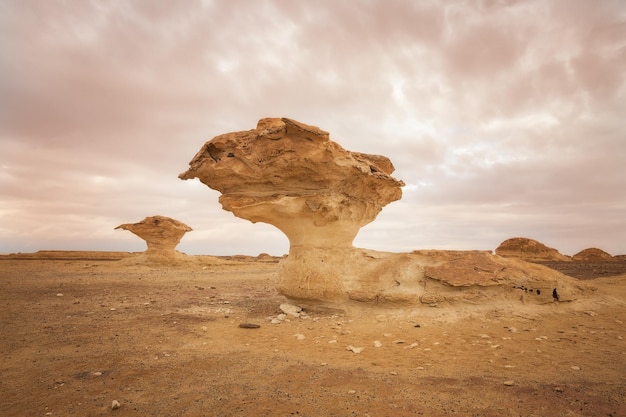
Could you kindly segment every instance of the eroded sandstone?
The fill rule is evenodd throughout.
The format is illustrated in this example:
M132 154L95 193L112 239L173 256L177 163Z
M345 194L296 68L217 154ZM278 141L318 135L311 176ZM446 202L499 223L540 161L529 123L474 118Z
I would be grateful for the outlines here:
M177 220L168 217L158 216L147 217L141 221L136 223L121 224L114 229L128 230L145 241L147 245L147 249L144 254L148 260L157 262L170 261L174 259L181 258L182 254L174 249L180 242L185 233L192 231L192 228Z
M244 219L272 224L288 236L291 246L350 247L360 228L374 220L384 205L401 198L403 182L390 177L394 169L389 158L348 151L329 139L328 133L316 127L303 124L287 118L267 118L259 121L256 129L219 135L205 144L190 163L190 168L178 177L182 179L197 178L206 185L221 192L220 202L223 208Z
M534 265L515 259L506 259L488 252L416 251L409 253L393 253L354 248L352 243L360 228L374 220L383 207L400 198L403 182L392 177L393 165L387 157L347 151L331 140L326 131L285 118L260 119L255 129L219 135L206 143L191 161L189 169L180 175L181 179L197 178L206 185L222 193L219 200L223 208L244 219L272 224L286 234L290 243L289 255L280 262L277 286L281 293L303 306L307 303L336 305L348 302L393 305L439 304L460 301L477 303L495 299L542 303L553 302L552 291L558 289L561 301L574 300L586 289L574 280L540 265Z

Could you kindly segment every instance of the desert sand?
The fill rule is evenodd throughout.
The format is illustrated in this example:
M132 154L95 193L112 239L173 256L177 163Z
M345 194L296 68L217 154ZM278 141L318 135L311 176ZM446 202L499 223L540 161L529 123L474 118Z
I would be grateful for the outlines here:
M591 295L576 300L537 304L494 299L479 303L453 302L397 308L368 306L364 309L306 311L279 321L280 305L287 300L276 291L278 257L189 257L189 262L173 265L148 264L136 254L91 252L40 252L0 257L1 306L0 311L2 366L0 415L5 416L354 416L626 416L626 330L626 263L564 263L568 273L593 288ZM260 325L256 328L240 328L244 323Z

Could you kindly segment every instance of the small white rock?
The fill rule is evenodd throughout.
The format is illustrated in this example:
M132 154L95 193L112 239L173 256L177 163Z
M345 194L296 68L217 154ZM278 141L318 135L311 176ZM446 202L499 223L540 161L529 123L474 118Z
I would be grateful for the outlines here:
M302 334L294 334L294 336L295 336L297 340L304 340L305 338L306 337Z
M272 324L278 324L282 323L282 321L276 318L274 318L269 322Z
M351 345L348 345L346 349L350 351L351 351L356 354L361 353L364 349L364 347L355 347Z
M61 293L57 293L56 296L58 297L62 297L65 295Z
M354 394L357 392L354 390L350 390L349 389L348 394Z
M504 385L507 386L512 386L514 385L514 381L510 380L506 380L508 381L504 381Z
M373 342L373 344L375 348L379 348L383 346L381 342L377 340Z
M302 310L302 308L298 306L286 303L279 305L280 310L284 312L283 313L294 316L295 317L299 317Z
M572 371L573 370L576 370L577 371L581 369L580 367L576 366L571 366Z
M121 405L118 400L113 400L111 404L111 408L112 410L116 410L120 408L121 406Z

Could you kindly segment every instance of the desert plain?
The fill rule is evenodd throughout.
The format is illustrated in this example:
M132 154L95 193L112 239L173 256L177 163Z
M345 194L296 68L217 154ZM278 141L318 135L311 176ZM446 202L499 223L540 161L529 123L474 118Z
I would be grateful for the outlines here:
M495 299L480 303L442 303L404 308L371 305L341 310L305 308L299 316L281 314L280 305L288 301L276 291L275 281L280 258L189 256L189 262L157 265L140 261L136 254L117 252L44 252L0 256L0 323L1 341L0 416L324 416L626 416L626 262L596 263L554 263L550 265L592 286L592 295L573 301L538 304ZM241 327L253 323L257 328Z

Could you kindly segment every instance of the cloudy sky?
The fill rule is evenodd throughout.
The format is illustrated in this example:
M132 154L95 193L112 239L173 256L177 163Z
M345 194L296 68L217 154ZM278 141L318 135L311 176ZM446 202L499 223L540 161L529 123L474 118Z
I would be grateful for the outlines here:
M218 193L197 182L177 179L204 142L221 133L252 129L261 117L288 117L330 131L331 138L349 150L388 156L397 168L393 176L406 182L403 199L386 207L375 221L361 230L354 246L393 251L420 249L494 249L505 239L517 236L533 238L568 255L596 246L614 255L626 252L626 2L619 0L506 1L490 0L341 1L241 0L170 1L144 0L1 0L0 5L0 253L56 249L144 251L145 243L129 232L113 228L157 214L176 218L195 229L184 237L178 249L190 254L286 254L288 238L268 224L253 224L221 209Z

